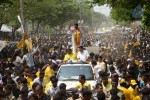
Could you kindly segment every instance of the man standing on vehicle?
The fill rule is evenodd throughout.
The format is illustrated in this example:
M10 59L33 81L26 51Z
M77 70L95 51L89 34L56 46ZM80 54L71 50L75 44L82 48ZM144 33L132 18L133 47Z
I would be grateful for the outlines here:
M79 26L78 28L78 23L74 24L74 29L71 29L71 24L70 22L69 29L71 31L72 35L72 44L73 52L77 52L77 47L81 45L81 32Z
M94 60L91 62L95 75L96 79L100 78L99 77L99 73L101 70L100 66L96 64L98 63Z
M79 89L80 89L80 90L85 87L90 90L91 90L91 86L89 82L86 81L85 75L79 75L79 83L74 87Z
M78 61L81 63L87 63L88 58L90 57L88 51L86 50L84 50L83 46L80 46L79 48L79 52L77 54Z

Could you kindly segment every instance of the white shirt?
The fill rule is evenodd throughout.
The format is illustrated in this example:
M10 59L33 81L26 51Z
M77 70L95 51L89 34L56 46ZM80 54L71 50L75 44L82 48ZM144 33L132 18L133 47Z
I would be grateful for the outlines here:
M38 48L38 46L32 53L28 53L24 55L22 60L21 61L22 64L25 60L26 62L27 66L31 67L35 65L34 64L33 55L37 52Z
M96 41L95 46L99 46L100 42L101 41Z
M21 58L18 56L17 56L15 61L19 63L21 62Z
M51 87L50 87L48 91L48 96L49 94L51 98L60 90L58 86L55 88L53 86Z
M103 62L98 62L99 67L100 65L101 70L105 71L106 69L106 64L102 61Z
M97 79L99 76L99 71L101 71L101 67L99 65L95 65L97 66L94 66L93 71L94 69L94 73Z
M83 50L83 52L81 52L79 51L77 55L77 57L79 60L86 61L88 59L89 55L88 51L87 50Z
M33 81L33 83L37 83L43 85L44 87L44 82L41 82L39 78L39 77L35 78ZM43 81L44 81L44 80L43 79Z

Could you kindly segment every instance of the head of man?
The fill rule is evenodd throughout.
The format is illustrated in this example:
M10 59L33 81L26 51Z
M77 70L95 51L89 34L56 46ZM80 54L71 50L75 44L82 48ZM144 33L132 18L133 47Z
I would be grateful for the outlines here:
M121 80L120 78L120 86L122 87L126 87L127 86L126 81L126 80L122 78Z
M22 86L26 86L27 84L27 79L25 78L21 78L21 84Z
M143 71L142 73L141 71L141 76L143 81L146 83L149 81L149 75L150 73L145 71Z
M52 83L53 87L57 87L58 79L54 76L53 75L50 79L50 80Z
M79 75L79 82L82 84L84 84L86 80L85 75Z
M75 29L77 30L78 28L78 24L76 24L78 23L74 24Z
M43 80L45 73L42 71L40 71L40 76L39 77L40 81L44 81Z
M96 60L93 60L92 62L92 66L95 67L97 64Z
M113 80L112 78L112 86L113 88L117 88L118 84L118 79L114 78Z
M99 93L103 92L103 88L102 84L98 83L97 85L96 83L96 89L97 93Z
M43 92L43 86L40 84L36 86L35 91L36 89L36 94L39 95L41 95Z
M59 85L60 91L62 94L66 93L66 84L64 83L62 83Z
M106 76L102 78L102 81L105 87L106 86L108 85L108 76L107 78Z
M91 100L92 94L93 93L89 90L87 89L86 89L82 90L82 92L83 100Z
M99 56L98 59L99 62L102 62L103 58L102 56Z
M83 52L84 49L83 46L80 46L78 47L80 52Z
M7 84L4 88L4 92L7 96L11 94L12 90L12 85L11 84Z
M68 49L67 52L69 54L73 53L72 52L72 49Z
M52 59L48 59L47 64L52 65Z
M32 88L33 92L36 92L36 87L40 84L36 83L33 83Z
M130 84L133 89L135 89L137 85L137 82L135 80L131 80Z

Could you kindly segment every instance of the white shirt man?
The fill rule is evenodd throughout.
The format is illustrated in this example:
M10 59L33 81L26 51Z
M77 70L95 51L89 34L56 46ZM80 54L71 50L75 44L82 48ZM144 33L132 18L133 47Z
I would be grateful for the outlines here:
M100 42L101 41L97 40L96 39L95 46L99 46Z
M89 54L87 50L84 50L82 46L79 47L79 52L77 53L77 57L79 61L85 61L83 62L87 61L88 57L89 59Z
M60 90L58 86L56 87L51 86L48 91L48 96L49 94L51 98L52 97Z
M95 77L98 78L99 77L99 73L101 70L100 66L98 65L97 64L94 68Z
M39 77L35 78L33 81L33 83L37 83L40 84L44 86L44 81L41 82L39 78Z
M99 65L98 66L96 61L92 61L93 70L96 78L97 80L99 77L99 72L101 71L101 67Z
M26 61L27 66L32 67L34 66L33 55L37 52L38 48L38 46L34 51L30 53L30 52L24 55L21 61L22 64L24 61Z

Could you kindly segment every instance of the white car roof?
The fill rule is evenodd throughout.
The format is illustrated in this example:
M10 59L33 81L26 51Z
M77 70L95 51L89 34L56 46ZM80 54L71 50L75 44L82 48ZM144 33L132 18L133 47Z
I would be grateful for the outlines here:
M65 64L61 65L61 67L64 66L91 66L91 64Z

